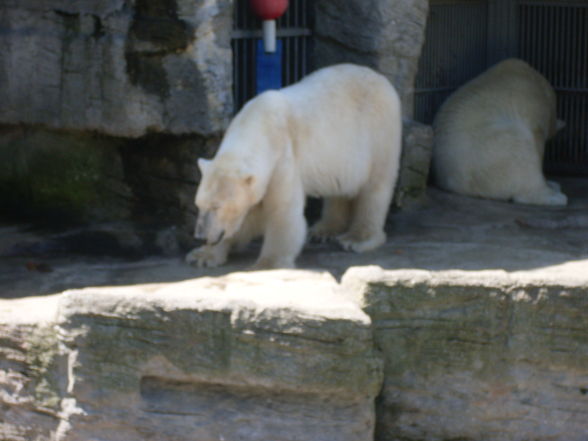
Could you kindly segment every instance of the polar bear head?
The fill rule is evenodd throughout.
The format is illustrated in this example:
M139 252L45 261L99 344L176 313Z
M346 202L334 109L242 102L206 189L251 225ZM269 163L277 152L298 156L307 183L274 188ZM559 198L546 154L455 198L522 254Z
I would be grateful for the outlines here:
M233 237L239 230L249 210L261 199L256 188L256 177L241 170L237 167L225 167L221 164L201 158L198 162L202 177L196 194L195 203L198 209L198 216L195 231L195 238L204 239L210 245L218 244L221 240Z

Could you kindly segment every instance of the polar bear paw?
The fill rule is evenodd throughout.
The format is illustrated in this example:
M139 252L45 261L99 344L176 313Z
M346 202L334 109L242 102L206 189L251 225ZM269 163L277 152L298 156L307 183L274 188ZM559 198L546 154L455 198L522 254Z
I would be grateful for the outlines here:
M384 244L386 240L386 234L382 231L377 232L373 232L370 234L349 232L337 237L337 241L345 250L360 253L372 250Z
M566 206L568 203L568 199L566 195L560 192L556 192L551 195L550 196L547 201L547 205L558 206Z
M518 195L513 198L514 203L535 205L556 206L566 206L568 202L567 196L552 186L548 184L544 191L540 191L530 194Z
M334 221L320 220L312 226L309 230L309 236L311 241L317 243L324 243L329 242L334 240L345 231L347 225L339 221Z
M185 258L186 263L198 267L205 267L212 268L225 264L227 259L227 253L223 250L216 246L205 245L194 249L187 254Z

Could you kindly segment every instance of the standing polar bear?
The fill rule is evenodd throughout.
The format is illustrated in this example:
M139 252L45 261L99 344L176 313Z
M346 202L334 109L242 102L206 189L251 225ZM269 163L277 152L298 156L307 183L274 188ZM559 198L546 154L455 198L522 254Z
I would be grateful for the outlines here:
M433 172L437 185L444 189L466 195L502 200L511 200L516 203L542 205L566 205L568 199L560 190L558 184L546 181L542 173L542 164L546 140L553 136L561 123L556 120L556 96L554 90L545 78L522 60L509 59L501 62L460 88L443 104L434 121L435 139L433 158Z
M304 209L306 195L325 198L322 218L311 229L311 235L321 238L335 238L345 249L361 252L376 248L385 242L384 224L397 179L401 147L401 119L400 102L396 91L386 78L368 68L345 64L325 68L315 72L298 83L277 91L264 92L249 102L232 120L213 161L199 159L202 178L195 199L199 212L194 236L206 240L206 244L191 251L186 257L187 262L199 266L216 266L224 264L232 247L241 247L257 236L263 236L262 249L254 269L295 267L295 259L302 249L306 236Z

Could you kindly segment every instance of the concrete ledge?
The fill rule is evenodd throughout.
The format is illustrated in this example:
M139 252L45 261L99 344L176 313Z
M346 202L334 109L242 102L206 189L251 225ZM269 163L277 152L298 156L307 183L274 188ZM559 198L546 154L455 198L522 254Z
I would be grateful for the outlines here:
M73 290L47 297L0 301L0 438L9 441L165 440L333 440L434 441L451 439L485 441L585 441L588 430L588 331L588 273L575 271L582 262L570 262L541 271L386 270L375 266L350 268L339 285L330 274L307 271L277 271L199 278L182 282Z
M90 288L66 292L43 300L48 305L43 319L46 344L44 370L38 379L27 379L31 390L37 390L43 382L51 399L46 411L49 421L41 425L36 414L42 409L37 401L38 395L13 388L12 394L0 396L1 405L12 415L20 400L26 399L37 406L24 409L36 431L23 431L28 421L0 420L0 438L4 440L175 440L334 440L367 441L373 439L375 398L382 385L382 362L374 351L370 319L353 303L341 296L337 283L331 275L301 271L275 271L264 273L237 273L217 278L202 278L179 283L112 288ZM8 366L6 354L11 342L5 340L0 343L0 367L5 376L0 386L8 387L6 380L18 370L26 375L35 368L35 361L23 355L21 366ZM17 345L26 347L33 338L21 330L34 326L35 317L31 316L28 324L18 320L9 327L24 340ZM15 305L34 304L34 299L22 301L3 301L0 305L0 316L8 323ZM46 378L58 378L58 382L48 382Z
M378 420L376 432L378 440L429 440L572 441L586 441L588 427L588 274L569 273L567 278L562 271L508 273L504 271L386 271L376 267L352 268L343 278L342 286L372 318L376 343L385 357L385 384L377 410Z

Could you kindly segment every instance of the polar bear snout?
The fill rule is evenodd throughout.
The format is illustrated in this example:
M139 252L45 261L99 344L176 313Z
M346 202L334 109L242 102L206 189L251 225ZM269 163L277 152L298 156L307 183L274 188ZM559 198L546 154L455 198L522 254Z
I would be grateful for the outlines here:
M225 235L225 231L216 227L217 223L215 220L215 213L208 211L206 212L201 212L198 216L195 228L194 238L204 240L210 245L215 245L223 239Z

